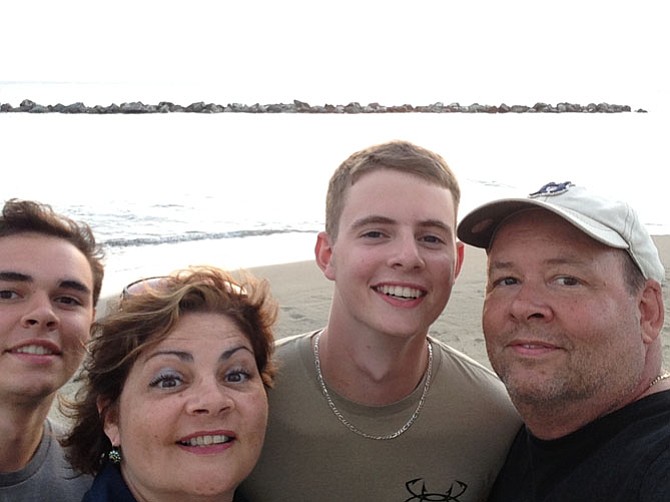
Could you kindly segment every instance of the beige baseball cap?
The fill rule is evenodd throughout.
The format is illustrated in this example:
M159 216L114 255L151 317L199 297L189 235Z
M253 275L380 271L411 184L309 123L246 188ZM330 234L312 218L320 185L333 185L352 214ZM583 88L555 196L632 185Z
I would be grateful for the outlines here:
M501 199L484 204L468 213L458 225L457 234L460 240L475 247L488 248L500 224L511 215L520 211L535 207L543 208L560 216L597 241L614 248L626 250L639 268L646 279L653 279L661 283L665 281L665 271L656 246L646 228L640 221L635 211L625 202L608 199L590 192L585 188L569 182L556 183L551 182L524 198L509 198Z

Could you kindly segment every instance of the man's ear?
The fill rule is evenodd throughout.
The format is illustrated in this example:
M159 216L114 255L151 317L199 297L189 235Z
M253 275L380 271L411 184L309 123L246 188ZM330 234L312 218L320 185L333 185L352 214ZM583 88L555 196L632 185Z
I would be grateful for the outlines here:
M457 240L456 247L456 258L454 274L454 278L457 278L461 272L465 257L465 245L461 242Z
M316 262L326 278L330 280L335 280L335 261L333 257L333 247L334 243L328 234L322 231L318 234L315 246L315 254Z
M103 422L103 429L108 438L113 446L117 447L121 444L119 424L118 423L118 404L112 404L109 399L98 397L96 404L97 406L98 412Z
M646 281L644 288L641 293L639 299L640 321L643 340L644 344L649 344L655 340L659 336L664 324L664 317L665 313L662 290L660 284L656 281L651 279Z

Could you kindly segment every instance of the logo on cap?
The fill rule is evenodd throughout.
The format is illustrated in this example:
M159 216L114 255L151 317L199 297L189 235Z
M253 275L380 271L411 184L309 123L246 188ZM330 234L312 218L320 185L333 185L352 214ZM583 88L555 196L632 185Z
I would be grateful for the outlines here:
M569 187L574 186L569 180L565 182L559 183L552 182L548 183L543 186L537 191L528 195L532 198L543 196L552 196L559 195L568 191Z

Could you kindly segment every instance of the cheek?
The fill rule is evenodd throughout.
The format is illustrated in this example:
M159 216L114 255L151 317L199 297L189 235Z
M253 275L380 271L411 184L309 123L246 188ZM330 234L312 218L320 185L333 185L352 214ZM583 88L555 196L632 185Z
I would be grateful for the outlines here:
M80 315L61 320L62 328L62 332L67 333L67 343L73 347L81 348L83 354L84 349L83 346L90 340L90 327L93 320L92 314L90 315Z
M500 303L486 299L483 306L482 313L482 328L486 336L495 334L496 328L500 328L501 317L500 308Z
M247 418L245 421L249 426L250 430L264 434L267 423L268 415L268 406L267 395L264 388L253 395L246 398L240 403L241 409Z
M127 382L120 400L119 411L119 427L122 444L128 447L130 442L135 450L149 450L159 442L165 442L169 436L170 432L177 423L178 415L175 411L176 403L169 399L151 400L143 393L138 390L134 382Z
M175 427L178 419L174 414L160 406L154 406L137 407L131 412L121 413L119 432L121 445L128 458L145 459L158 455L157 450L161 449L167 445L172 445L176 439Z

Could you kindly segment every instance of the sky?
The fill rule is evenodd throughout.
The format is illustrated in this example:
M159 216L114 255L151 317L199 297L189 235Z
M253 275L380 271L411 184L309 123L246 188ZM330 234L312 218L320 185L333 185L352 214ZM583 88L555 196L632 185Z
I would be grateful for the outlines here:
M670 38L663 0L566 0L562 1L500 0L341 0L337 2L249 0L235 2L200 0L179 1L165 0L7 0L2 7L0 85L4 82L111 82L142 86L173 86L226 96L228 102L291 102L294 98L314 104L345 104L349 102L395 104L461 103L506 104L607 102L645 108L663 107L670 110L670 80L667 61Z

